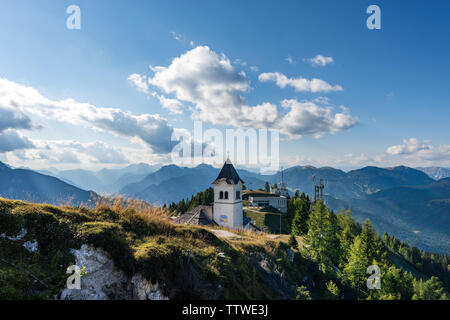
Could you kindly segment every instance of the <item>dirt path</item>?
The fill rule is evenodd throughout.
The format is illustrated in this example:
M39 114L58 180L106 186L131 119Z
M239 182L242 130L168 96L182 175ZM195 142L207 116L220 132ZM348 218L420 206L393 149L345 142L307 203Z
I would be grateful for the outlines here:
M222 238L229 239L238 237L240 236L236 234L225 230L211 229L210 231L216 235L217 237Z

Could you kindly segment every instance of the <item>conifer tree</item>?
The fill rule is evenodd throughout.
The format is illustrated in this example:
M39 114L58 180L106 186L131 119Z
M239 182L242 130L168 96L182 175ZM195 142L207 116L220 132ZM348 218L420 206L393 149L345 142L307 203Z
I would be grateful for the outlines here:
M318 262L320 266L328 268L332 266L336 266L339 260L339 245L337 219L321 201L317 201L313 207L308 222L308 233L305 238L305 242L307 245L307 253L309 253L310 257Z
M331 280L326 284L326 288L325 299L330 300L335 300L339 299L340 290L332 280Z
M305 202L301 199L295 203L297 204L295 211L294 217L292 221L292 227L291 225L292 233L295 235L300 235L298 236L306 235L308 232L308 227L309 211Z
M298 243L294 234L291 234L289 240L288 239L288 244L291 248L296 249L298 248Z
M344 275L359 292L366 295L368 292L366 282L368 276L366 272L368 267L372 265L377 265L382 270L386 269L388 264L384 247L378 235L374 232L369 220L366 220L360 234L355 238L354 242L350 248L350 253L347 264L344 269Z
M337 214L337 219L340 230L339 236L341 251L341 258L340 265L343 266L347 263L350 251L351 246L353 243L356 236L360 234L361 230L361 226L353 220L352 214L350 210L341 210L341 212Z
M433 276L429 280L425 281L421 280L415 281L414 288L415 293L413 296L412 300L447 300L449 299L444 289L442 284L438 278Z

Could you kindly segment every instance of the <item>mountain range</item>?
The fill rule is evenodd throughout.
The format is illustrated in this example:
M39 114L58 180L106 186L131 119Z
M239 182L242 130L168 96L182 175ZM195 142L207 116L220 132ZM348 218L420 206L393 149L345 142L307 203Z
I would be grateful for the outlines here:
M419 167L415 169L417 169L426 173L432 178L437 180L445 178L450 177L450 168L436 167Z
M142 163L137 164L133 164L123 168L115 169L109 169L105 168L98 171L91 171L82 169L68 170L63 170L61 171L54 168L47 170L39 170L40 173L56 177L70 184L86 190L93 190L100 194L113 194L117 193L125 186L131 183L137 182L145 178L149 174L156 171L161 168L161 165L150 165Z
M312 195L313 182L325 184L324 199L333 210L337 212L342 208L351 209L356 220L361 221L368 217L380 233L387 232L420 248L431 251L450 253L450 178L441 179L437 181L429 176L436 172L444 172L444 170L426 171L402 166L391 168L365 167L347 172L329 167L295 166L283 171L284 180L291 194L297 190ZM0 196L4 197L38 202L61 203L70 200L75 203L85 203L92 199L93 192L82 189L93 190L98 193L120 193L126 197L140 199L156 205L180 201L208 188L217 176L219 169L208 165L202 165L192 168L170 165L159 168L143 164L133 165L120 169L104 169L96 172L83 170L59 171L52 169L39 173L24 169L13 169L0 162ZM240 176L245 182L246 188L257 189L263 188L266 181L271 185L281 181L281 173L265 175L243 169L237 168Z
M53 177L30 170L24 169L14 169L0 162L0 196L5 198L18 199L33 202L57 204L66 204L77 205L84 204L89 205L93 200L95 193L91 191L86 191Z

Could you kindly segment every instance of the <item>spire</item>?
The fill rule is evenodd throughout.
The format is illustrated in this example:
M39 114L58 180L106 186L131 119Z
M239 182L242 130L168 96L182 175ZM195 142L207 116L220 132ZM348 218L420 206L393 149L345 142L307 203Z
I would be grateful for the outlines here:
M227 153L227 159L225 163L225 164L229 164L232 165L232 163L229 157L229 150Z
M239 176L233 165L229 159L227 159L217 178L213 183L214 184L224 181L228 184L239 184L239 180L243 185L244 182Z

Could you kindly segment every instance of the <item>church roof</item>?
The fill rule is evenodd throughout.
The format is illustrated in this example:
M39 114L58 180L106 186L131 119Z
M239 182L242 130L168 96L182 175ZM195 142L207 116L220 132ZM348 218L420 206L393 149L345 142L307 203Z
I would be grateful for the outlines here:
M182 215L176 219L176 223L182 224L201 225L211 226L212 225L217 225L213 218L213 206L207 206L201 205L196 207L190 211Z
M228 184L239 184L239 180L243 185L245 183L244 182L239 176L237 172L229 159L225 162L225 163L218 176L214 182L212 183L215 184L222 182L226 182Z

